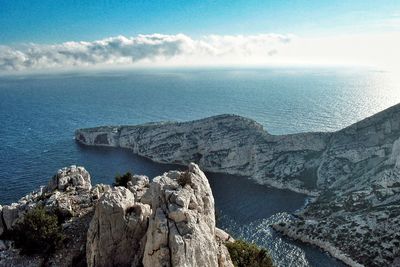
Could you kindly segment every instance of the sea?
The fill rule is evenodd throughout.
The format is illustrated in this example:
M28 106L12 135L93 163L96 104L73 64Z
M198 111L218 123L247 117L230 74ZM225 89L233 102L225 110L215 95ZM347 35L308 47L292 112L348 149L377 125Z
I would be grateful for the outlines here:
M47 183L59 168L75 164L83 166L91 173L93 183L112 183L116 174L128 171L153 177L171 169L185 169L181 166L158 164L121 149L86 147L79 145L73 140L74 130L78 128L106 125L129 125L162 121L182 121L193 120L219 114L236 114L251 118L262 124L267 132L274 134L286 134L315 131L336 131L400 102L400 77L390 72L368 68L288 67L265 68L228 68L144 69L109 71L88 71L61 73L6 75L0 76L0 205L8 204ZM277 266L345 266L317 248L288 239L273 231L269 224L292 219L290 214L304 206L307 196L289 191L258 185L248 178L221 174L207 173L214 194L218 216L218 226L238 238L253 242L269 250Z

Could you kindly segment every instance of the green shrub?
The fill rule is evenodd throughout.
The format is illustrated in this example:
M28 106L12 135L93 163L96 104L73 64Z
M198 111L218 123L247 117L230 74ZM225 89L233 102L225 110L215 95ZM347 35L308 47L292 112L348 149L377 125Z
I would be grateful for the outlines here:
M128 172L121 176L119 174L115 176L115 183L112 185L116 186L120 186L127 187L127 183L132 180L133 175L129 172Z
M17 223L12 231L12 238L15 242L16 247L20 248L23 254L51 254L55 249L61 245L64 238L60 225L59 226L57 216L46 212L43 207L36 207L27 213L21 222Z
M237 267L272 267L273 263L271 258L266 250L258 248L255 244L249 243L241 240L237 240L232 243L226 243L229 252L234 265Z

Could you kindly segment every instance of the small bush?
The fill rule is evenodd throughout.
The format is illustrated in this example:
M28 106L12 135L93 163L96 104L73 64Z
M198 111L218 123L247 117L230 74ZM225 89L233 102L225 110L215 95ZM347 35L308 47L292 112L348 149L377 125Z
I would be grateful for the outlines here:
M177 180L178 184L182 186L183 188L186 184L190 184L191 183L191 179L189 171L185 171L183 172L182 172L180 176L179 176Z
M271 258L266 250L258 248L255 244L248 243L244 241L240 240L236 240L235 242L231 243L226 243L229 252L234 265L237 267L272 267L273 263Z
M43 207L36 207L27 213L20 223L16 224L12 232L12 238L15 242L16 247L20 248L23 254L51 254L55 249L61 245L64 238L60 225L58 223L58 219L56 215L48 214Z
M127 183L132 180L133 175L129 172L128 172L123 175L116 175L115 178L115 183L112 185L116 186L120 186L127 187Z

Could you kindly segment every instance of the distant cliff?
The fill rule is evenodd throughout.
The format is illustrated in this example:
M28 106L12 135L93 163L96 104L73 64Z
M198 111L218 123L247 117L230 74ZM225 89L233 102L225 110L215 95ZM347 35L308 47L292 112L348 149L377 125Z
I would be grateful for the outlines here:
M130 149L135 153L161 163L175 163L185 165L191 162L196 162L203 170L248 176L260 183L286 188L302 192L314 192L317 188L317 171L321 161L321 154L326 150L331 134L323 133L310 133L280 136L269 135L261 125L252 120L234 115L221 115L196 121L177 123L172 122L164 123L157 123L134 126L110 126L76 130L75 137L78 142L87 145L121 147Z
M339 131L330 133L306 133L278 136L269 134L255 121L235 115L222 115L195 121L179 123L175 122L156 123L134 126L110 126L76 130L75 137L77 141L86 145L121 147L131 149L134 153L151 159L156 162L186 164L192 161L198 163L203 170L248 176L259 183L319 196L303 210L298 213L298 222L275 227L291 237L302 239L320 246L338 255L337 250L344 256L355 260L353 266L356 262L370 266L381 266L400 261L400 105L397 105Z

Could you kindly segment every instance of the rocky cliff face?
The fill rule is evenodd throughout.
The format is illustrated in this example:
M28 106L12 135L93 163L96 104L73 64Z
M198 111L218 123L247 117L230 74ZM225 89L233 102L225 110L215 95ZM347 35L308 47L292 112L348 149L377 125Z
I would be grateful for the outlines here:
M298 213L298 221L289 225L275 227L292 237L306 240L351 260L356 265L360 263L369 266L386 266L400 260L400 130L400 105L396 105L371 117L334 133L307 133L278 136L270 135L256 122L242 117L231 115L223 115L185 123L163 123L132 126L104 127L76 130L75 137L78 142L87 145L122 147L158 162L186 164L191 161L197 162L204 170L248 176L260 183L307 193L317 196L305 209Z
M262 183L287 188L302 192L313 192L317 187L317 169L321 161L320 156L325 150L331 134L327 133L313 133L279 136L270 135L257 123L249 119L233 115L221 115L196 121L181 123L160 123L135 126L101 127L76 130L75 137L77 141L86 145L107 146L127 148L137 154L151 159L156 162L167 163L174 163L186 165L190 162L196 162L203 170L248 176Z
M215 227L214 200L207 178L196 164L190 164L186 172L171 171L155 178L151 183L146 176L133 176L126 187L113 187L106 185L91 186L89 173L82 167L73 166L59 170L46 187L23 198L18 202L1 208L1 229L0 235L11 230L14 225L20 221L29 210L39 205L51 212L62 213L66 219L62 226L67 239L63 247L47 260L46 264L52 266L77 266L85 263L89 266L217 266L234 267L224 243L234 241L229 235ZM0 266L43 266L43 258L36 256L21 256L10 241L0 241Z

